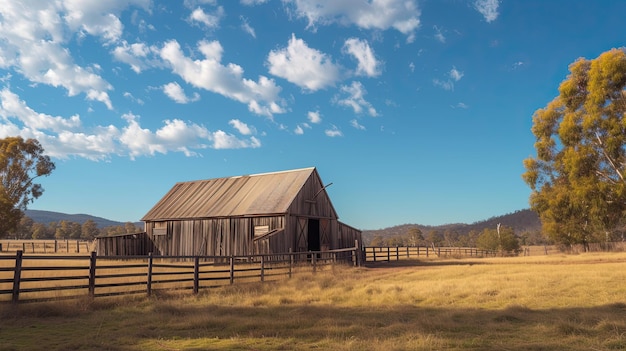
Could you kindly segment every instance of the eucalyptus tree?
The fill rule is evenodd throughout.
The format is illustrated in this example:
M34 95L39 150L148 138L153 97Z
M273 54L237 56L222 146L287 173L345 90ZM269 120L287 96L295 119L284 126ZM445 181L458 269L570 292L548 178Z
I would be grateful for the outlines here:
M540 216L544 232L557 242L566 244L583 243L601 240L620 224L626 209L626 53L624 49L613 49L592 60L580 58L569 66L570 75L559 85L559 95L544 108L537 110L533 117L532 131L536 138L535 146L537 155L524 160L525 172L522 177L531 188L530 205Z
M34 139L25 140L20 137L8 137L0 140L0 237L16 229L28 204L43 194L43 188L40 183L35 183L36 178L49 175L56 167L48 156L44 155L44 150L40 143Z

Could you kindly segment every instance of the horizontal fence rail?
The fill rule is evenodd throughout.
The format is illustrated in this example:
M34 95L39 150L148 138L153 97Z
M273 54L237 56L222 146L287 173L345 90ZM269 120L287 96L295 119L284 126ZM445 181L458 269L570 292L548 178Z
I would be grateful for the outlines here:
M28 302L85 297L95 297L143 293L149 296L156 290L173 290L182 289L191 290L196 294L201 289L227 285L237 282L270 281L292 276L294 272L302 269L315 271L324 267L339 264L361 265L361 252L359 247L317 252L307 252L237 256L160 256L151 254L146 256L98 256L93 251L89 256L83 255L62 256L58 255L28 255L19 250L13 255L0 255L0 302Z
M14 252L21 251L24 253L41 253L45 254L68 253L66 254L80 253L87 254L95 248L93 241L89 241L72 239L67 239L21 240L9 240L5 239L0 241L0 252Z
M435 257L493 257L497 255L497 251L491 250L486 250L474 248L437 247L419 246L410 246L406 247L363 247L364 262L381 262L398 261L404 259L411 259Z

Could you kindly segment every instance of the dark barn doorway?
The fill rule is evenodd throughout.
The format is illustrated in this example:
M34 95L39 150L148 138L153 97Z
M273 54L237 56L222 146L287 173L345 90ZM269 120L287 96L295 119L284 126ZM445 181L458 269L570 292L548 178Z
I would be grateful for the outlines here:
M320 251L320 240L319 219L308 219L308 251Z

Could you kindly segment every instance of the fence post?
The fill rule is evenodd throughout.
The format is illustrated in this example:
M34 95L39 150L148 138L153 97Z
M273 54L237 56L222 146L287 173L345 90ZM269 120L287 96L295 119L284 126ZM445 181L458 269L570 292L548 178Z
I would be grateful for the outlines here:
M260 258L260 274L261 282L264 282L264 255L261 255Z
M199 256L195 256L197 257L194 257L194 273L193 292L194 294L198 294L199 290Z
M153 253L149 251L148 258L147 278L147 287L146 285L147 291L147 296L151 296L152 275L153 265Z
M15 264L13 284L12 301L13 303L17 303L19 300L20 285L21 277L22 260L23 252L18 250L16 253L16 259Z
M289 248L289 266L288 277L291 278L292 276L292 270L294 262L294 256L292 248Z
M76 242L76 252L79 253L80 253L80 247L78 239Z
M234 282L234 258L232 255L229 257L230 273L230 284L232 285Z
M376 262L376 252L375 248L372 248L373 257L373 261Z
M90 256L89 277L89 297L93 298L95 295L95 281L96 275L95 277L96 271L96 252L91 252Z
M387 247L387 262L390 262L390 247Z
M314 253L311 254L312 259L313 271L313 273L316 273L316 256L318 256Z
M58 243L56 239L54 241L54 253L57 253L58 249Z
M399 246L396 246L396 261L399 261Z

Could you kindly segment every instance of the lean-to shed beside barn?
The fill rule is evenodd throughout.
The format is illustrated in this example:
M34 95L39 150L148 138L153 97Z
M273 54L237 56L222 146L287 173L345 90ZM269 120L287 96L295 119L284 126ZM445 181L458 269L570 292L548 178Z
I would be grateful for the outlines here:
M361 245L361 231L340 222L316 168L301 169L269 173L184 182L177 183L142 219L145 223L145 232L154 245L156 255L173 255L245 256L250 254L318 251L354 247L356 242Z

